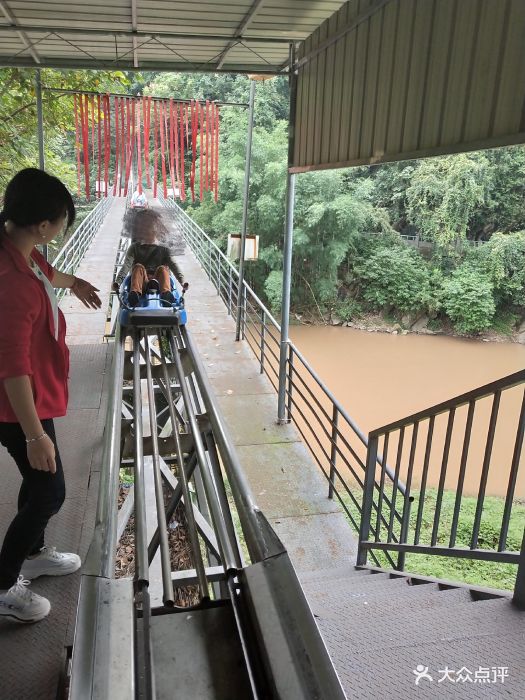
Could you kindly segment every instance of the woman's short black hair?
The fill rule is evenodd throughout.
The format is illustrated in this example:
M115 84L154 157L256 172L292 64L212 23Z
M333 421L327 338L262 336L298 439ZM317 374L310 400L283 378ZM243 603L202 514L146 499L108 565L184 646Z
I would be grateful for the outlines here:
M57 178L41 170L34 168L28 168L18 172L11 180L6 187L3 204L3 210L0 214L0 225L9 220L19 227L24 227L40 223L47 220L53 222L67 214L67 227L71 226L75 218L75 208L71 194L62 182Z

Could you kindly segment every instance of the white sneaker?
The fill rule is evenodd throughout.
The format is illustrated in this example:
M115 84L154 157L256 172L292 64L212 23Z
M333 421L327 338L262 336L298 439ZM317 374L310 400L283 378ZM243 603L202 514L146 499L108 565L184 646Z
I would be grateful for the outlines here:
M55 547L50 547L44 546L36 556L25 560L21 570L22 577L32 580L42 575L58 576L70 574L78 570L81 565L81 559L77 554L71 553L62 553L57 551Z
M51 607L49 600L31 591L28 587L31 581L25 580L21 574L17 581L11 588L6 591L0 591L0 616L5 617L9 617L20 622L29 623L40 621L47 616L50 611Z

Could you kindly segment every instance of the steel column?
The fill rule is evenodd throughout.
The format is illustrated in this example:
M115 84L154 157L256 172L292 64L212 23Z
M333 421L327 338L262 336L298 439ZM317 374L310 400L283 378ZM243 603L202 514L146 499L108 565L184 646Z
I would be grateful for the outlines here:
M295 127L295 120L297 89L297 77L295 71L295 47L291 43L289 57L289 78L290 100L288 144L288 166L286 196L286 213L283 256L283 270L281 316L280 353L278 390L278 410L277 423L282 424L289 422L290 418L286 414L286 367L289 337L289 324L293 235L293 225L295 194L295 174L291 173L290 169L293 164Z
M513 597L513 602L520 610L525 610L525 531L524 531L517 573Z
M245 258L246 238L248 223L249 193L252 146L254 112L255 88L255 81L252 80L250 86L247 141L246 147L245 168L243 203L239 268L238 290L242 292L244 281ZM242 294L237 294L236 342L240 340L241 332L241 314Z
M41 74L40 69L35 70L35 90L36 98L37 120L38 153L38 169L45 170L44 142L43 115L42 93ZM48 257L48 247L47 244L42 247L44 256L47 261Z

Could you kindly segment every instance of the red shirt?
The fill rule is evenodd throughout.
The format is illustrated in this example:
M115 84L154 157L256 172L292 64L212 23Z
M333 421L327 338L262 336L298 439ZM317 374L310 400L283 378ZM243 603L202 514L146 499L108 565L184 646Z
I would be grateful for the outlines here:
M0 422L18 422L6 394L3 379L28 375L31 381L37 414L41 420L65 415L68 401L69 352L65 342L66 327L64 315L59 309L59 328L58 339L54 338L53 315L50 301L43 284L31 270L21 252L16 248L5 234L0 234ZM38 251L34 250L30 256L52 282L53 269Z

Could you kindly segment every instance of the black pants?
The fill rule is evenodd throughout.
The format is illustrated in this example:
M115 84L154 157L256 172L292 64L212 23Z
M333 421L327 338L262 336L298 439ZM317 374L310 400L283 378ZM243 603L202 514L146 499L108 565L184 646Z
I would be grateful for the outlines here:
M8 451L15 461L23 479L18 498L18 512L6 532L0 555L0 590L10 588L16 581L23 563L27 556L37 553L44 545L44 532L50 518L60 510L65 498L65 489L64 476L52 419L44 419L42 423L43 428L55 445L56 457L56 474L32 469L27 458L27 447L24 434L19 423L0 423L0 442Z

